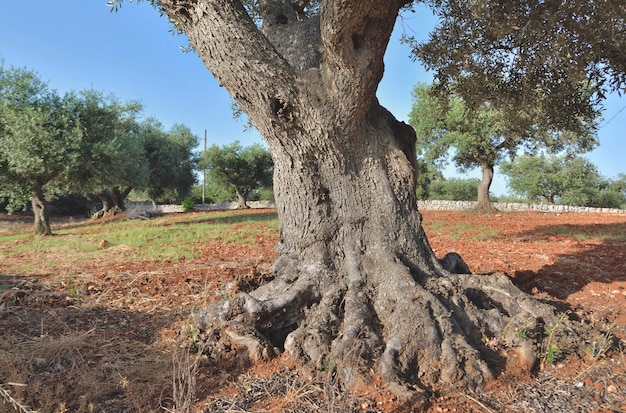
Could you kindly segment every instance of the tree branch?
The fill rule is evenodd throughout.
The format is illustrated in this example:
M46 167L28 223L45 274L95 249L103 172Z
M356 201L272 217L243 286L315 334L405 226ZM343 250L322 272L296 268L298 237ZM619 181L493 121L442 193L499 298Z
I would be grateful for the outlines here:
M395 0L390 1L370 0L323 0L321 6L321 35L325 56L323 72L327 86L337 97L351 96L355 99L339 99L345 107L341 108L347 114L356 111L353 115L364 115L369 108L375 96L376 90L384 71L383 57L397 17L403 2Z
M294 84L294 71L256 26L244 8L240 0L163 0L159 2L163 9L183 30L208 69L227 90L237 103L248 115L257 128L262 131L271 128L271 120L276 118L280 102L294 102L295 94L290 85ZM262 108L258 108L258 102L265 102Z

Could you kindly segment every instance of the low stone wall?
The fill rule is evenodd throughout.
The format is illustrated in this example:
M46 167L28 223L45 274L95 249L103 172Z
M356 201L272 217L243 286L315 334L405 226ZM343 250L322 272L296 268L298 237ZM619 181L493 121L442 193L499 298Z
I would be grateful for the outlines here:
M577 207L562 205L535 204L521 203L503 203L495 202L491 204L500 211L535 211L555 213L576 212L585 212L606 213L621 214L626 213L626 210L607 208ZM477 203L476 201L454 201L432 200L420 200L418 203L418 208L424 210L460 210L471 209L475 207Z
M579 212L609 213L616 214L625 214L626 210L606 208L577 207L561 205L534 204L522 203L503 203L495 202L491 204L500 211L509 211L513 212L526 211L536 211L554 213ZM465 210L475 208L477 201L455 201L433 200L420 200L417 207L422 210ZM136 213L170 213L183 212L182 205L158 205L155 212L150 202L128 202L128 209ZM237 202L226 202L215 204L199 204L194 207L197 211L225 210L237 209ZM252 208L275 208L275 203L270 201L251 201L247 204Z
M158 205L156 211L153 207L152 203L148 202L127 202L127 209L135 213L174 213L183 212L183 209L181 205L172 204L164 205ZM223 202L225 203L209 204L199 204L195 205L195 210L201 211L224 210L231 210L236 209L238 204L235 202ZM274 202L268 201L250 201L246 204L252 208L275 208Z

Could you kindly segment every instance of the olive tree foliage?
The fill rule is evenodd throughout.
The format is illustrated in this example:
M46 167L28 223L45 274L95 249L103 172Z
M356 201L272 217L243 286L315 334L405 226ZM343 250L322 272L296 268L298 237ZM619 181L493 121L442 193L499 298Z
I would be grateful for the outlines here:
M197 325L202 330L212 357L226 357L229 348L242 347L252 360L266 358L284 350L311 375L331 367L346 387L368 379L374 370L392 391L409 398L426 400L430 391L445 385L476 386L495 374L484 339L498 337L515 342L515 327L538 332L540 323L556 323L559 319L553 307L537 301L518 290L504 274L481 276L453 273L454 268L468 268L449 259L438 260L428 242L417 207L415 131L380 105L375 95L384 70L383 57L399 11L411 3L403 0L322 0L318 3L265 0L245 4L238 0L154 0L150 3L161 9L186 34L196 53L264 137L274 160L274 190L280 224L273 280L253 291L242 292L195 314ZM561 349L575 354L583 326L565 319L567 335L558 333L550 337ZM111 0L114 7L122 0Z
M133 188L143 188L147 186L149 177L149 164L144 152L144 145L137 119L142 108L138 102L121 102L113 95L109 95L93 90L85 90L78 94L79 98L71 109L84 134L80 146L81 166L72 170L68 183L67 190L75 193L96 194L102 203L102 209L96 213L95 218L106 213L125 209L124 200Z
M169 131L165 130L162 124L153 118L148 118L138 125L137 133L143 144L144 155L147 160L149 170L147 183L142 187L156 208L156 202L170 200L180 201L187 196L196 181L194 171L197 165L197 157L193 151L198 144L198 139L187 126L179 124L173 126Z
M143 191L155 203L162 198L183 199L195 182L194 170L196 165L196 157L193 151L198 141L187 126L175 123L168 131L155 119L151 117L139 121L142 105L134 101L121 102L114 96L91 90L87 90L80 93L81 98L73 109L80 120L83 130L83 143L81 147L82 167L74 172L67 190L85 194L96 194L102 203L102 208L93 216L96 218L108 213L114 213L125 209L125 200L133 189Z
M483 102L480 106L472 108L468 107L461 96L452 93L448 95L436 97L432 92L433 87L425 84L416 84L413 91L414 102L408 121L416 129L418 157L434 163L440 167L451 157L454 164L462 173L477 167L481 168L482 176L477 192L477 210L492 211L489 195L489 191L494 175L495 166L503 160L514 157L520 149L531 154L541 148L553 151L584 152L593 148L597 144L594 119L579 118L576 123L576 132L545 129L540 122L533 123L530 118L523 131L519 125L512 124L504 111L495 108L489 101ZM541 115L536 111L535 119Z
M251 191L272 185L273 165L271 155L268 150L257 143L247 147L242 147L238 141L231 144L220 147L216 145L211 146L201 153L200 160L200 168L208 170L208 178L215 184L234 190L237 197L239 208L247 208L246 200Z
M163 196L184 197L195 181L194 171L197 160L193 152L198 140L185 125L175 125L168 131L164 131L162 125L150 118L142 122L138 120L142 107L136 102L120 102L115 96L92 90L69 92L61 97L32 71L26 69L6 68L2 62L0 66L0 178L0 198L6 202L8 211L27 208L29 199L35 216L35 229L37 233L51 234L46 198L69 193L95 194L102 200L103 208L96 216L115 210L124 209L124 200L133 188L145 190L153 200Z
M600 0L563 1L559 0L530 1L484 0L462 2L451 0L427 0L440 22L427 41L421 44L412 39L415 57L422 61L428 69L434 71L437 89L445 94L452 88L471 107L477 107L486 102L503 111L510 124L522 131L532 124L548 129L578 132L577 127L579 118L592 119L606 93L612 91L623 92L626 85L626 3L622 1ZM529 116L535 112L541 116Z
M29 200L34 214L34 229L36 233L47 235L52 234L50 226L46 195L53 193L55 184L59 186L66 180L73 169L78 167L81 162L80 148L83 136L81 125L72 115L70 108L76 102L76 96L69 94L61 97L39 78L35 72L22 68L5 67L0 61L0 199L8 200L7 207L9 211L26 208Z
M586 158L579 156L574 157L561 155L543 156L524 155L513 160L502 164L502 172L507 176L509 188L516 194L530 200L545 202L552 204L556 203L577 206L612 208L623 208L626 204L626 178L623 174L615 179L607 179L599 173L596 166Z
M430 188L433 182L445 179L440 169L435 162L426 160L423 156L416 161L416 192L417 198L423 200L428 199L432 199Z
M478 188L480 184L480 180L476 178L451 178L449 179L438 179L431 182L430 189L430 199L457 201L477 201Z

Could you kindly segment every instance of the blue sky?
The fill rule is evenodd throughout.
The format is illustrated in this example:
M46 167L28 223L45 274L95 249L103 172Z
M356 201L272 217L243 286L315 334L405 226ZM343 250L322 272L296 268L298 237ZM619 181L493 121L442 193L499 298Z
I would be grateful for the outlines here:
M217 82L194 53L182 53L179 48L187 44L186 37L171 35L168 22L146 3L138 4L126 2L118 13L110 13L105 0L20 0L5 2L0 15L0 59L4 59L5 64L34 70L55 89L61 92L90 88L114 94L122 100L140 100L144 106L144 115L156 116L167 128L176 123L185 123L202 142L206 128L208 145L215 144L222 145L237 140L246 145L262 141L258 133L244 130L244 122L233 119L228 94ZM400 120L407 121L412 103L411 90L416 81L430 82L431 78L417 62L411 62L409 46L400 44L399 37L402 32L424 39L434 22L428 11L419 11L399 21L385 57L386 71L378 90L379 101ZM626 104L626 98L612 94L606 102L605 121L618 115L599 130L600 147L586 155L606 177L614 177L619 173L626 173L626 110L618 113ZM494 194L506 193L505 182L496 169L496 179L491 189ZM451 166L444 173L451 177L455 171ZM480 177L479 171L473 171L469 176Z

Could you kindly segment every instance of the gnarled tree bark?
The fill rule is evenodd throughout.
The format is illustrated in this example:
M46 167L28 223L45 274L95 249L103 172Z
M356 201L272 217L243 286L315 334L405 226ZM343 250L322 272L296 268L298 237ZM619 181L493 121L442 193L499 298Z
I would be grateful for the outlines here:
M480 164L482 175L481 180L479 184L477 194L478 194L476 210L483 212L490 212L495 211L495 208L491 205L489 192L491 185L493 181L494 171L494 166L493 162L481 160Z
M274 280L249 293L241 293L196 315L198 324L211 337L246 347L253 359L263 358L283 349L311 374L332 366L348 384L367 377L374 368L396 393L417 397L442 381L459 385L477 385L493 374L484 339L509 335L516 328L532 328L557 319L553 308L527 297L503 275L479 276L448 271L469 272L454 259L437 260L422 229L415 196L415 136L413 130L380 106L374 94L383 73L383 55L402 1L357 0L321 1L319 15L303 21L288 2L273 0L262 1L262 31L257 28L239 0L162 0L158 3L182 27L207 67L245 111L268 143L275 165L274 187L280 224ZM565 350L575 347L572 340L558 344Z
M247 204L246 196L247 194L242 193L238 188L234 191L236 192L237 200L237 208L240 209L246 209L250 207Z
M43 185L38 185L32 190L31 199L31 204L34 216L34 230L36 234L45 235L52 235L52 232L50 224L48 206L47 201L43 192Z
M102 203L102 208L93 215L91 219L98 219L103 217L108 214L113 215L121 211L126 211L125 201L126 198L132 190L132 187L127 187L121 192L119 186L114 186L110 193L104 191L98 194L98 197ZM155 205L154 200L152 205Z

